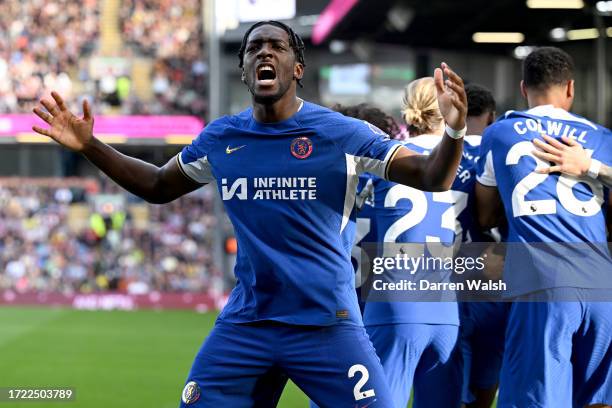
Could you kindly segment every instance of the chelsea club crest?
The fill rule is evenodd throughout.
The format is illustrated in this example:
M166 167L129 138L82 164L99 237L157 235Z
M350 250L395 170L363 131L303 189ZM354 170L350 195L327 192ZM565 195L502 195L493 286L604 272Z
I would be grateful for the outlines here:
M291 144L290 150L292 155L298 159L304 159L310 156L313 149L313 145L311 140L307 137L298 137L293 140Z
M188 405L197 401L201 394L200 389L197 383L193 381L189 381L185 386L182 393L182 402Z

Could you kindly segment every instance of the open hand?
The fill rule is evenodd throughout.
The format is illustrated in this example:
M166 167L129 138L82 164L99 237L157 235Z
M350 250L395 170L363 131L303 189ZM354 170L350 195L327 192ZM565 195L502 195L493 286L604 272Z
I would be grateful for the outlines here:
M50 126L49 130L35 126L31 127L35 132L47 136L68 149L78 152L82 152L93 139L93 124L94 122L87 99L83 101L83 110L84 114L82 118L76 116L68 110L61 96L55 92L51 92L54 102L43 98L40 102L46 110L46 112L38 107L34 108L33 112Z
M535 138L532 143L541 150L534 150L534 155L539 158L545 161L554 163L555 165L548 167L540 168L536 170L539 173L546 174L554 172L560 172L572 176L581 177L587 174L591 161L590 155L586 152L580 144L573 139L563 136L562 139L563 143L547 135L541 134L545 142Z
M467 107L467 98L464 87L463 80L453 71L449 67L446 63L442 63L440 68L436 68L434 72L434 79L436 87L438 104L441 113L447 125L453 129L458 131L463 129L466 125ZM443 79L446 75L446 80Z

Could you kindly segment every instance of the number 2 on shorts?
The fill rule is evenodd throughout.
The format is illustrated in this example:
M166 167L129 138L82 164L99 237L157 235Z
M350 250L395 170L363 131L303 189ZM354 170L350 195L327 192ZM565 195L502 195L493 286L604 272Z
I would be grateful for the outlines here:
M361 388L365 385L369 378L369 373L367 369L364 365L356 364L351 366L348 372L348 378L353 378L358 371L362 376L356 384L353 390L355 401L375 396L375 392L373 389L363 390Z

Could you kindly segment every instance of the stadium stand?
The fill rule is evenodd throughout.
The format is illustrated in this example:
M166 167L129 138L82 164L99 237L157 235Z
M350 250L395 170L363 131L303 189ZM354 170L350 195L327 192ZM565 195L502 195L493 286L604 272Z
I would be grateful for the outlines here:
M35 105L38 99L52 89L56 89L68 96L73 96L74 79L81 77L78 67L79 59L91 55L95 46L99 28L99 12L97 0L86 0L78 3L65 0L24 2L16 0L8 0L0 3L0 112L29 112Z
M85 293L114 291L133 294L145 294L153 291L170 292L215 292L221 294L225 289L222 273L214 268L210 249L211 231L217 223L212 215L212 192L208 189L200 190L163 207L144 203L134 196L129 196L112 183L93 179L71 178L37 179L6 178L0 181L0 271L0 289L9 289L19 292L37 291L71 293Z
M204 118L207 104L202 96L206 90L207 65L204 61L199 0L168 0L160 2L136 0L121 2L114 0L87 0L77 3L65 0L23 2L14 0L0 2L0 113L30 112L40 98L48 95L52 89L67 97L70 107L77 110L82 101L75 99L77 95L86 95L101 114L192 114Z
M138 294L155 292L223 292L227 289L221 271L215 269L211 257L211 230L217 222L212 214L212 198L208 189L189 195L163 208L145 203L105 180L75 178L45 179L1 178L0 187L0 291L82 293L116 292ZM0 2L0 114L29 113L39 100L54 90L67 97L70 110L79 110L83 97L88 98L96 109L96 114L145 114L160 115L191 114L203 118L206 113L205 90L207 66L204 62L200 2L196 0L175 0L153 1L84 0L78 3L67 0L40 0L28 1L8 0ZM116 206L110 211L104 207L104 198L109 198L107 205Z
M198 96L206 93L206 80L207 66L203 59L202 51L204 46L202 31L200 2L192 0L166 0L162 1L140 0L122 1L120 13L122 36L139 58L139 63L133 67L138 70L148 70L152 73L150 85L141 84L140 88L152 89L155 103L150 106L154 114L185 112L200 116L204 115L206 108L205 101ZM147 77L140 75L133 75L134 79Z

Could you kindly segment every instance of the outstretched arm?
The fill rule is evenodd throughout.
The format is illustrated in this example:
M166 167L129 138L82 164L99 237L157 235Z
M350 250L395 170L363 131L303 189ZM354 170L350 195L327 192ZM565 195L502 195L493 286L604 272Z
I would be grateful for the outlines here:
M556 164L546 168L538 169L537 172L545 174L558 172L577 177L593 177L598 180L607 187L612 188L612 168L600 162L595 162L579 143L572 139L565 136L562 137L563 144L548 135L541 135L545 141L537 139L533 139L533 145L542 150L535 150L534 155L543 160ZM590 168L594 165L600 169L594 168Z
M161 168L154 165L123 154L110 146L100 141L93 136L93 126L94 120L88 102L83 102L83 117L79 118L70 112L59 94L52 92L53 101L43 99L41 103L47 112L37 107L33 112L50 126L47 130L34 125L33 130L38 133L49 137L66 148L82 154L97 167L123 188L151 203L166 203L202 186L183 175L175 157Z
M426 191L444 191L450 189L455 178L457 169L461 159L463 146L463 137L465 133L467 109L467 99L462 79L443 62L441 68L437 68L434 73L435 82L439 107L447 126L447 130L442 140L429 156L420 155L406 148L400 148L389 165L389 180ZM447 78L445 82L443 78L445 74Z

